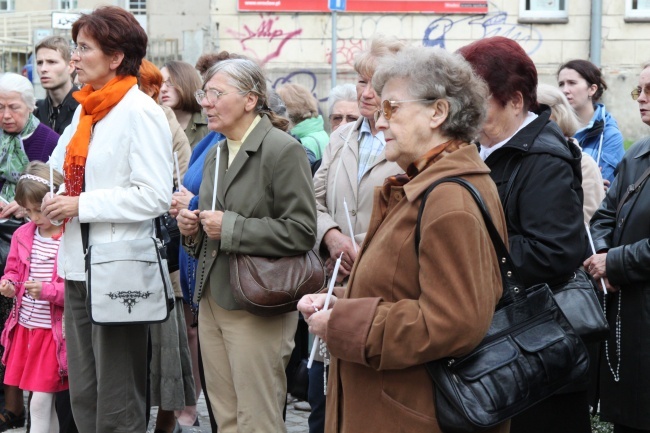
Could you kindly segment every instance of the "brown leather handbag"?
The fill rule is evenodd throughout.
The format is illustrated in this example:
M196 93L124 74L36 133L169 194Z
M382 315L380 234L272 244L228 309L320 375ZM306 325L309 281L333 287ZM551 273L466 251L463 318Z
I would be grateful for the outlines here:
M259 316L271 316L281 314L295 310L298 302L302 296L319 292L325 287L326 279L325 271L322 261L313 250L306 253L288 257L276 258L238 254L231 254L229 259L231 288L235 299L246 311Z

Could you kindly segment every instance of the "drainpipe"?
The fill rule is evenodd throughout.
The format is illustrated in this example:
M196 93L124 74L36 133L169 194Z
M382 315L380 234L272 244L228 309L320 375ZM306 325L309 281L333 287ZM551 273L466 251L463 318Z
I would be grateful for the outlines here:
M602 28L602 0L592 0L591 17L590 42L590 61L600 68L601 65L601 50Z

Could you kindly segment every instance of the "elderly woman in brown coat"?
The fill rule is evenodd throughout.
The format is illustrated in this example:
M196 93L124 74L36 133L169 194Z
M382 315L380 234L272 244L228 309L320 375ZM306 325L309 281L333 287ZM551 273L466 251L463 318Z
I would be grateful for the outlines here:
M425 190L436 180L450 176L459 176L472 183L481 193L498 231L506 239L506 225L496 188L474 145L470 144L485 116L487 88L472 72L471 68L460 56L438 49L412 47L381 61L373 79L373 84L383 100L376 124L386 137L386 157L406 171L406 175L389 177L382 188L376 189L370 225L344 295L330 301L331 310L321 311L325 295L309 295L300 300L299 309L305 316L312 331L326 342L333 358L328 387L326 432L407 431L411 433L440 432L436 417L433 387L423 363L442 358L467 354L481 341L490 325L495 307L502 294L502 284L497 259L480 211L467 191L459 185L447 183L438 186L428 197L422 218L419 257L416 253L414 234L417 213ZM490 432L508 432L508 423L493 428Z

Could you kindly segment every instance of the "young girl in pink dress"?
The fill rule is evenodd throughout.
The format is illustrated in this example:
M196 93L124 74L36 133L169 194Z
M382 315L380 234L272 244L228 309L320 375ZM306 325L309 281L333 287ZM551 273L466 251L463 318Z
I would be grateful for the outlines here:
M32 433L47 433L58 432L58 422L54 404L56 392L68 389L66 352L63 325L64 281L57 276L56 265L61 229L41 215L41 202L44 196L50 193L50 167L42 162L31 162L17 183L15 201L25 209L30 222L20 227L13 235L4 275L0 280L0 294L14 299L14 305L1 336L1 342L5 349L2 361L6 366L4 383L33 393L30 408ZM53 172L54 193L58 189L64 178L57 172Z

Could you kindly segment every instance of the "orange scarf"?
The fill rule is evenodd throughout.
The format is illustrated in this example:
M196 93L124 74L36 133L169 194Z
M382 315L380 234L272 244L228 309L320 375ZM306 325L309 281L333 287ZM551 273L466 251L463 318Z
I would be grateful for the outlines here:
M79 123L75 132L67 146L64 167L65 182L67 195L72 196L79 196L83 188L85 172L85 167L91 136L92 127L107 115L114 106L118 104L127 92L138 82L134 76L118 76L111 80L99 90L94 90L91 85L85 85L81 90L74 92L73 96L82 106Z

